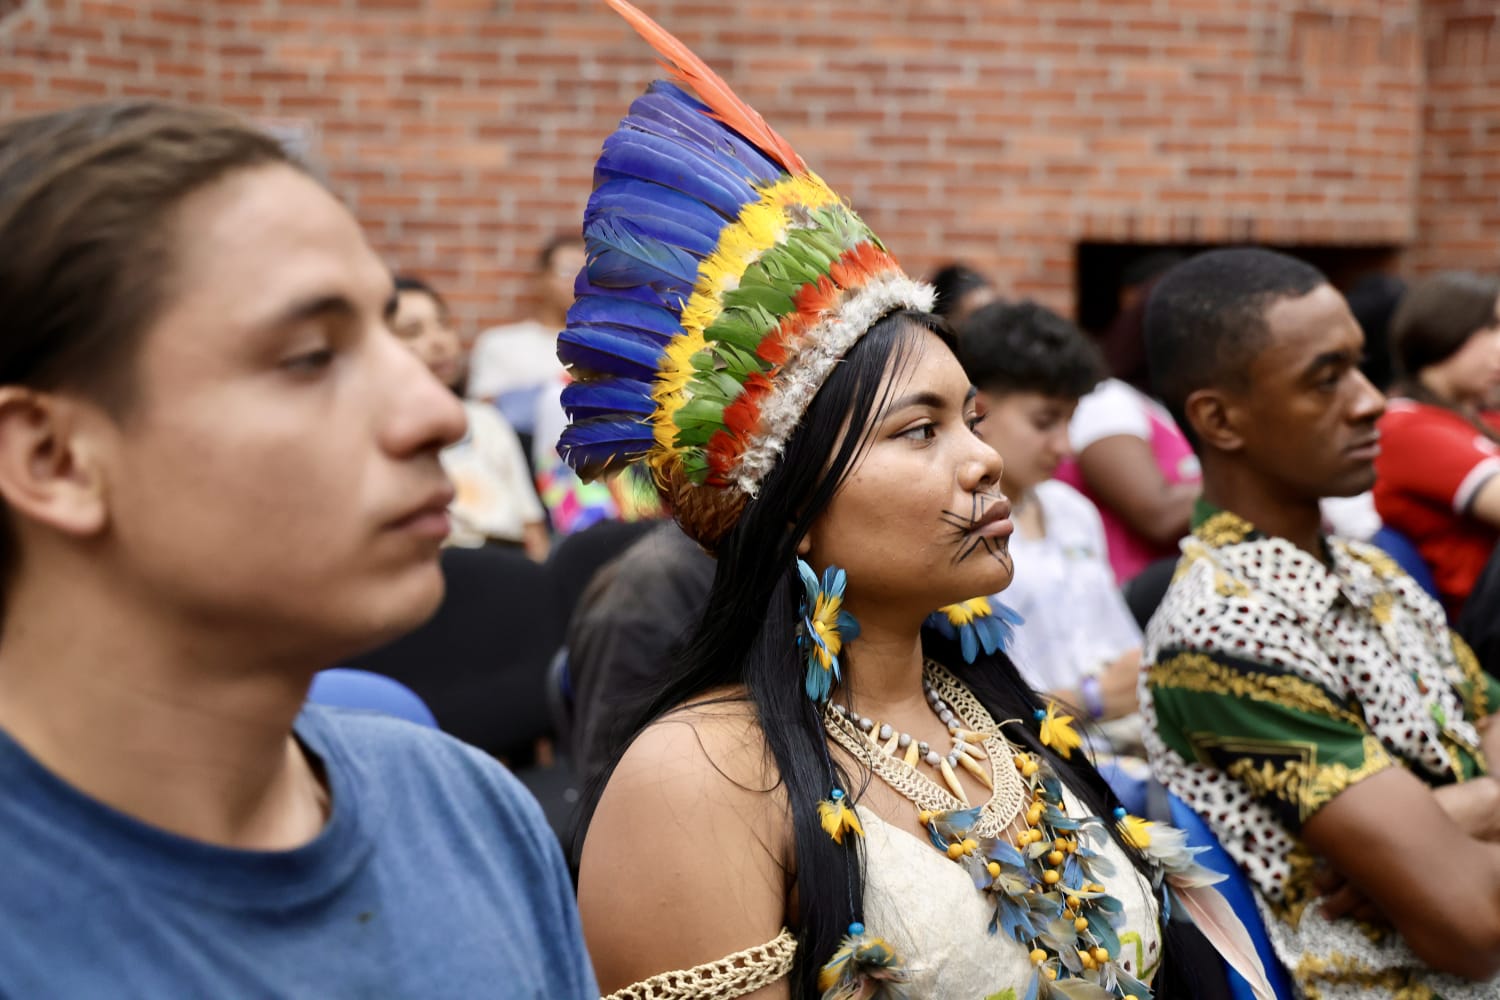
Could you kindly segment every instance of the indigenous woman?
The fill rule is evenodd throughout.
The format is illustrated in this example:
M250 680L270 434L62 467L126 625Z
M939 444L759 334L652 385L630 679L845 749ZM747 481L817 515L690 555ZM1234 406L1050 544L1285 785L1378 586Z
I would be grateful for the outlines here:
M683 528L719 560L695 640L638 723L597 804L581 855L580 903L598 976L619 997L1148 997L1177 971L1161 930L1163 895L1174 881L1188 887L1189 907L1218 900L1176 832L1126 816L1080 753L1070 718L1037 701L1001 652L1009 623L972 595L999 592L1011 578L1009 503L1000 490L1001 458L974 435L975 395L932 308L932 289L905 276L877 239L795 152L686 49L623 0L612 0L708 105L670 84L655 83L605 144L584 226L590 256L558 352L578 378L563 395L572 423L560 442L565 458L588 477L638 459L648 462Z

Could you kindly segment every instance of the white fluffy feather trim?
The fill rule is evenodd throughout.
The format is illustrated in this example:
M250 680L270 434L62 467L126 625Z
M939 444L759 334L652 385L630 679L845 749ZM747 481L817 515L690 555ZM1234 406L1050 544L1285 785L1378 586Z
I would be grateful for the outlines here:
M754 497L760 484L776 463L812 399L845 354L883 315L902 308L930 312L936 295L933 288L896 270L874 278L852 293L840 305L837 311L808 331L798 352L783 366L760 408L758 431L737 464L733 476L734 486Z

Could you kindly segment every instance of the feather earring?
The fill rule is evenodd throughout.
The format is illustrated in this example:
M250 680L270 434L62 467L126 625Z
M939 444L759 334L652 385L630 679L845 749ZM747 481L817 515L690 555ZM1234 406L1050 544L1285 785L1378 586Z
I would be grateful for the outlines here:
M805 691L817 705L827 701L834 685L841 679L839 655L845 645L859 636L859 626L853 615L842 608L846 579L844 570L832 566L826 567L821 580L804 560L797 558L797 568L804 588L798 628L798 644L804 655L806 663Z

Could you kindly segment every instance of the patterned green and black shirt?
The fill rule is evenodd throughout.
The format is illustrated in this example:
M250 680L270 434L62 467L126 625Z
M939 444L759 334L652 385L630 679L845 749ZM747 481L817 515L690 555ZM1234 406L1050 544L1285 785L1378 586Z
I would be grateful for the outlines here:
M1349 918L1329 923L1312 902L1314 860L1300 842L1302 825L1343 789L1388 767L1404 767L1435 787L1489 772L1474 723L1500 707L1500 685L1482 672L1466 644L1448 630L1442 609L1379 548L1327 538L1321 560L1282 539L1267 538L1239 516L1202 505L1171 586L1147 633L1141 701L1148 749L1156 777L1204 818L1253 883L1274 947L1305 997L1339 1000L1380 996L1458 1000L1500 997L1500 984L1479 984L1430 971L1394 934L1382 934Z

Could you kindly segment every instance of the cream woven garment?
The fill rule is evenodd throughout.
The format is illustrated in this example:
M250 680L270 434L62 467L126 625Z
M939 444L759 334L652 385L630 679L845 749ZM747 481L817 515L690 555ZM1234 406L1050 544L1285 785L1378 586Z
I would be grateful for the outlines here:
M1028 948L1007 937L987 933L993 908L962 867L911 833L885 823L869 809L857 808L865 833L864 843L867 859L864 914L867 931L890 942L911 973L910 997L949 1000L980 1000L1011 987L1022 997L1033 973ZM1112 840L1102 852L1114 865L1116 875L1104 880L1109 892L1125 906L1126 922L1121 933L1124 964L1133 975L1154 974L1162 950L1155 903L1149 888ZM1070 793L1064 792L1069 815L1082 816L1087 812Z

